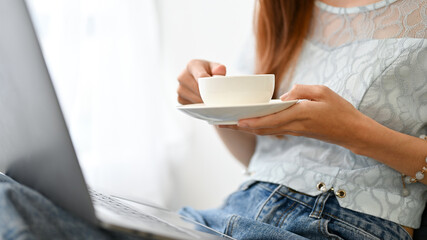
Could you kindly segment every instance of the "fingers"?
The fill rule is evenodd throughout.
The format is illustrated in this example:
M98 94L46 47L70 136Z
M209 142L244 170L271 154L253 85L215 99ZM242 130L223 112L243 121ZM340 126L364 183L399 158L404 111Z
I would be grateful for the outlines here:
M308 101L304 101L296 104L285 110L269 115L261 117L249 119L245 119L239 120L238 125L240 127L253 129L270 128L278 128L281 126L289 124L295 121L302 121L306 119L308 115L306 111L312 103L312 102Z
M286 126L282 126L279 128L267 128L259 129L243 128L236 125L221 125L217 127L221 128L225 128L233 130L239 131L256 135L264 135L277 136L284 135L301 136L305 133L301 130L294 130L296 129L300 129L300 127L296 126L299 124L297 123L293 123Z
M187 66L187 70L192 76L195 80L202 77L209 77L213 75L225 75L226 73L226 67L223 65L218 63L210 62L203 60L194 59L189 62Z
M181 86L186 88L194 94L200 98L200 95L197 81L194 78L189 72L185 69L178 78L178 81L181 88Z
M226 67L222 64L210 62L203 60L194 59L190 61L187 65L186 69L179 75L178 80L180 85L177 90L178 94L178 101L182 104L198 103L202 102L197 81L198 78L205 77L209 77L213 75L226 75Z
M255 129L262 128L270 128L277 127L281 125L283 125L290 121L282 112L278 112L278 113L273 114L263 117L248 119L241 120L237 123L239 127Z
M210 63L211 71L212 75L226 75L226 67L224 65L217 63L212 62Z
M183 98L179 96L178 95L177 100L178 102L183 105L192 104L192 102L188 101L188 100Z
M187 65L187 67L183 71L178 78L179 86L177 91L178 95L178 101L182 104L187 104L198 103L202 102L201 96L200 96L198 84L196 78L210 76L210 66L208 62L203 60L191 60Z
M332 91L327 87L323 85L302 85L296 84L298 85L294 85L292 89L288 92L284 94L279 98L284 101L286 100L303 99L307 99L315 101L321 100L322 99L329 95Z
M196 80L199 78L204 77L209 77L212 75L210 63L207 61L203 60L193 59L187 64L187 68L186 68L190 75Z
M203 102L200 96L201 95L196 94L192 91L184 86L180 85L178 88L177 92L179 97L188 101L191 103L201 103Z

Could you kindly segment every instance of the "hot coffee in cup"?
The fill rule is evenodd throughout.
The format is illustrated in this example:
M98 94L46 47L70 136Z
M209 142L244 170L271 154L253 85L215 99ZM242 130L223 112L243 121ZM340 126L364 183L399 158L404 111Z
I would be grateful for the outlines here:
M257 75L224 76L217 76L201 78L198 79L199 89L203 102L207 105L220 106L243 105L267 103L271 100L274 90L275 81L274 78L274 74L261 74Z

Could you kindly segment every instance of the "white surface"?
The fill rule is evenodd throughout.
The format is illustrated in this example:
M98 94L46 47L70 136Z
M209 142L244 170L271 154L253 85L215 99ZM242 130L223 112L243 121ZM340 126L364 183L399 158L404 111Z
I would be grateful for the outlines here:
M228 105L232 106L235 105L248 104L267 103L271 100L274 90L274 74L260 74L258 75L244 75L222 76L217 76L200 78L198 79L200 95L203 101L206 105L212 105L221 106Z
M204 120L213 125L230 125L237 124L238 120L248 118L258 117L263 116L281 111L286 109L295 104L298 100L288 101L283 101L276 99L271 101L268 103L264 103L243 105L231 106L213 106L202 104L195 104L179 106L176 108L195 118Z
M188 61L193 58L202 58L217 61L227 65L229 73L251 30L254 1L240 0L231 1L227 0L93 0L89 1L79 0L29 0L45 56L85 175L92 187L134 199L145 198L172 209L187 205L199 208L217 207L225 197L239 185L243 178L240 174L241 167L227 151L212 128L204 122L190 118L176 109L176 99L177 77Z

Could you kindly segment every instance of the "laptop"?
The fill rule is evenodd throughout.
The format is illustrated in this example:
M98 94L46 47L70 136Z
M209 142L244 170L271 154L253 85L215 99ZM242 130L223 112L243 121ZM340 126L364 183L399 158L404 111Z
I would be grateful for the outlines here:
M26 4L24 0L0 0L0 134L0 172L4 173L19 182L37 191L65 210L89 223L95 224L104 228L123 231L155 239L233 239L220 233L178 215L178 214L150 204L138 203L118 197L110 196L89 190L86 184L52 83L48 72Z

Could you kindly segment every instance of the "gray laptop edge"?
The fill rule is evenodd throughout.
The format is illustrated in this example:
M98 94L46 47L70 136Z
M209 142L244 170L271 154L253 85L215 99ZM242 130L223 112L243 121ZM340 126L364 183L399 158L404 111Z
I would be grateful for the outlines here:
M63 116L50 77L24 0L0 0L0 171L11 177L17 181L41 193L62 208L90 223L105 227L128 231L141 235L161 239L216 239L229 238L221 234L211 231L203 226L183 221L175 214L161 209L157 209L101 194L104 198L139 211L148 211L151 217L160 220L159 224L142 219L141 221L130 218L124 214L117 214L100 206L94 205L95 200L90 195L86 184Z

